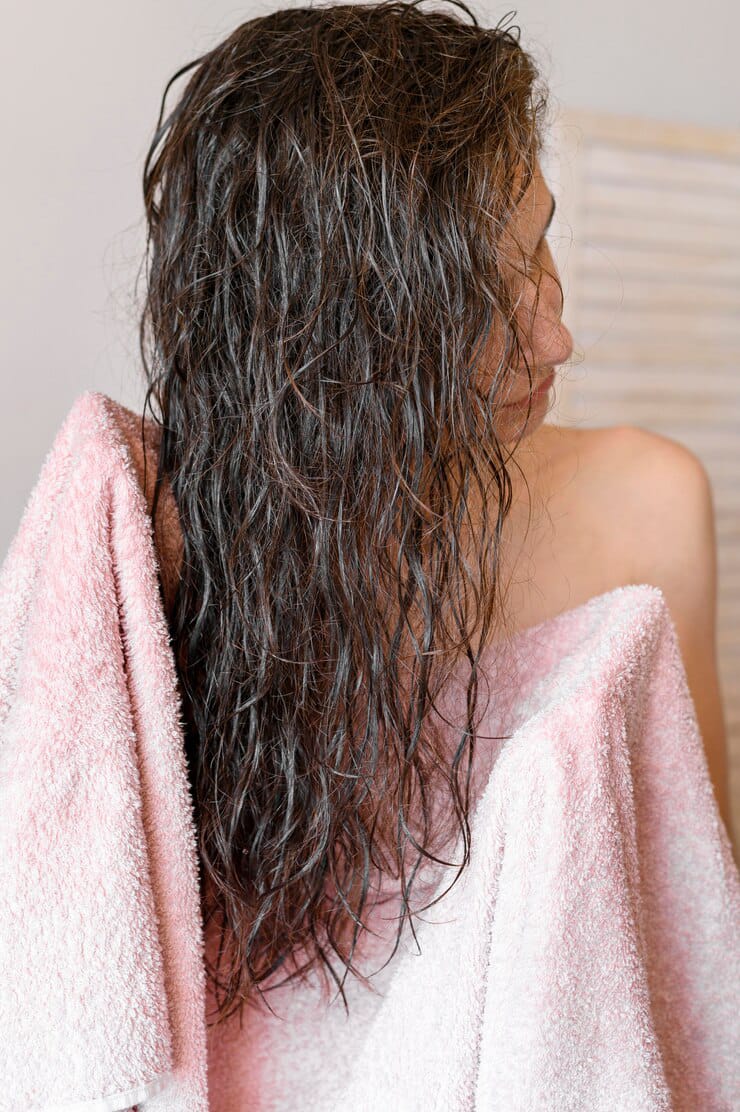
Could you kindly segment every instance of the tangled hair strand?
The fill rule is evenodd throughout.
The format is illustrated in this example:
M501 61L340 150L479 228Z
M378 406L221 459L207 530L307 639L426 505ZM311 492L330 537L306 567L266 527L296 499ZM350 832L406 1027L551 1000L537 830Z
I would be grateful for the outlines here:
M498 571L501 531L512 497L508 450L497 438L495 417L520 344L512 293L503 279L498 244L535 169L546 98L515 27L484 28L464 3L461 14L389 1L290 8L249 20L169 79L142 177L147 224L146 295L140 323L140 348L160 434L153 514L163 481L168 481L182 526L182 560L170 624L182 695L188 769L197 826L203 914L221 921L218 962L207 970L220 992L218 1022L258 994L276 971L296 963L287 981L319 968L343 989L348 971L369 983L353 960L375 874L400 881L401 931L421 859L449 866L440 854L460 832L464 855L453 884L469 861L469 789L477 726L479 656L493 629L505 626ZM431 715L445 681L461 658L470 662L466 725L452 747ZM494 334L504 342L487 396L477 388L486 342ZM166 117L165 100L174 81L191 70L185 89ZM228 945L232 954L224 980L218 976ZM473 491L482 509L480 521L471 514ZM330 955L346 966L340 980Z

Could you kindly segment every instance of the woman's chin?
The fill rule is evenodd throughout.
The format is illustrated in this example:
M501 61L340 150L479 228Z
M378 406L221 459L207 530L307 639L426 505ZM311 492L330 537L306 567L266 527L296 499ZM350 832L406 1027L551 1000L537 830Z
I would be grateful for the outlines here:
M551 391L546 391L538 397L532 397L528 416L526 402L521 405L503 406L499 412L498 424L501 440L505 443L515 442L530 435L544 423L550 408L551 398Z

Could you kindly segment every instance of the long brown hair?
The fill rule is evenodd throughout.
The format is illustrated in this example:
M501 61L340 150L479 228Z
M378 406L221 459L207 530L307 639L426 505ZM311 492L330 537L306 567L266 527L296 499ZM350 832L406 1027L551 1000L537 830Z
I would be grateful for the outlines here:
M204 916L221 916L219 963L207 971L223 994L219 1022L249 998L300 947L309 957L287 980L321 966L342 988L348 971L365 980L352 960L374 871L400 879L402 929L417 864L461 830L464 851L453 885L469 860L469 788L478 706L477 660L493 628L505 627L498 572L501 529L511 502L510 456L496 434L496 409L520 344L513 296L503 278L498 243L533 175L542 142L546 97L516 27L483 28L465 3L455 13L390 1L290 8L249 20L169 80L144 172L148 279L139 335L148 388L161 432L156 489L167 479L179 511L184 555L170 624L184 707L188 765L198 832ZM450 754L431 712L445 679L463 657L471 664L465 727ZM477 376L492 335L503 352L484 397ZM194 67L185 89L165 119L165 101L172 82ZM217 976L229 942L232 955L225 982ZM346 968L340 981L329 955L334 952ZM408 876L408 845L417 857Z

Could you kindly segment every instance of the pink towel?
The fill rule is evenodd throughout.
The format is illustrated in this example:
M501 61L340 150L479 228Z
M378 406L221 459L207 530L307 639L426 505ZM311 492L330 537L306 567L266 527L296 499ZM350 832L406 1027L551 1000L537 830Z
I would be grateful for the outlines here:
M586 1112L739 1112L740 1101L740 877L715 800L673 624L660 589L644 584L615 588L518 635L505 662L509 699L494 696L480 733L511 733L509 741L479 740L471 863L445 898L414 922L420 951L410 938L377 978L377 995L347 978L351 1017L298 982L267 996L282 1019L249 1009L224 1027L206 1028L205 938L199 909L196 840L187 779L174 661L157 582L158 552L128 434L137 435L138 417L103 394L88 391L75 401L47 456L0 574L0 1111L153 1112L436 1112ZM448 716L463 722L463 674L447 694ZM492 651L487 670L494 690L499 664Z

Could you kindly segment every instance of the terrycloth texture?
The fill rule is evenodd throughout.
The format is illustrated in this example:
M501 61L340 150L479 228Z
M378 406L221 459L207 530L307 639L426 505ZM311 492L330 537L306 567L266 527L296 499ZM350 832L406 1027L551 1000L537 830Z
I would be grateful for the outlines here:
M0 1110L211 1112L463 1112L738 1112L740 1108L740 878L716 804L673 624L661 590L645 584L616 588L517 635L504 664L490 651L491 704L479 731L470 865L444 899L414 923L421 954L411 938L375 979L376 996L348 977L349 1022L339 1000L328 1006L310 987L293 984L267 995L281 1019L245 1008L243 1022L206 1030L205 945L198 900L198 862L174 664L157 578L159 565L166 599L173 583L166 543L155 545L136 450L139 418L101 393L79 396L54 440L0 573ZM461 673L444 702L448 716L462 724L464 679ZM366 973L389 956L387 943L377 963L358 961Z
M89 391L77 399L54 440L0 573L0 1108L14 1112L63 1108L110 1112L143 1103L148 1112L197 1112L207 1107L204 984L195 838L176 690L176 673L157 584L150 521L134 467L114 420L114 402Z

